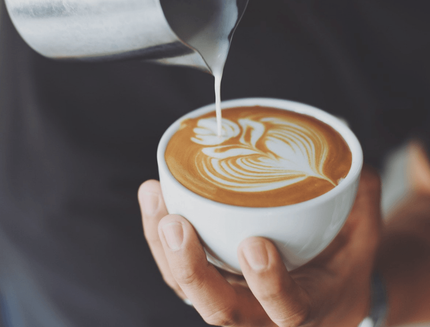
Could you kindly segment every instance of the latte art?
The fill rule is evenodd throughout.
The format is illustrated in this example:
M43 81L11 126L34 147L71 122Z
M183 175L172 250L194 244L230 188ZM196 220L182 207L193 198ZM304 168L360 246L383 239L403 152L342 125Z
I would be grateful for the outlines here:
M351 154L345 142L339 134L327 125L311 117L283 110L271 108L252 107L228 109L223 111L222 134L218 137L217 122L213 113L198 118L185 120L180 129L172 138L166 150L166 162L174 177L192 191L216 201L237 205L261 207L283 205L304 201L324 193L336 186L348 173L351 163ZM336 166L328 170L328 165Z
M311 176L326 180L335 186L336 184L323 174L322 169L328 153L328 144L324 137L316 132L308 130L303 127L275 117L269 117L256 120L251 118L239 119L238 125L226 119L223 120L224 133L221 137L217 137L216 128L216 120L212 118L201 119L194 130L195 136L192 141L205 146L195 160L195 164L203 178L218 186L232 191L249 192L259 192L277 189L297 183ZM241 134L236 144L225 144L227 140L238 135Z

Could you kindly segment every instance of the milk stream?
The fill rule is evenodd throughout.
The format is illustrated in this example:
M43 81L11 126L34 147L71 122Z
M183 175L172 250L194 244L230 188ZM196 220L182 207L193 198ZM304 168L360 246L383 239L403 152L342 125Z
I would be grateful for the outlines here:
M230 42L228 36L231 31L234 27L238 15L235 1L229 1L234 5L235 11L235 15L229 17L228 16L226 20L231 23L222 26L224 27L220 29L220 33L217 44L213 45L216 56L210 55L209 56L202 53L204 59L210 68L214 77L215 104L216 108L217 126L217 133L220 138L222 135L222 122L221 99L221 85L225 63L227 58L230 46ZM231 12L226 12L230 15L233 13Z
M191 27L192 23L188 26L188 30L181 26L184 37L189 45L198 51L210 69L214 78L215 99L218 129L218 136L222 136L221 91L221 82L225 63L228 55L232 33L235 27L239 17L236 0L204 0L206 1L196 0L195 6L202 5L210 7L213 16L206 17L204 22L193 22L198 25L198 29ZM193 34L197 29L200 32ZM202 19L201 16L196 18Z
M220 74L214 74L214 78L215 100L216 109L217 127L217 133L218 137L222 137L222 121L221 100L221 90L222 70Z
M200 43L198 49L203 58L211 70L214 77L214 84L217 124L217 133L220 138L222 135L222 123L221 100L221 83L225 64L228 54L230 46L229 34L234 28L238 18L238 12L236 2L235 0L228 0L230 1L225 1L222 10L222 15L219 15L218 21L214 22L209 26L209 30L205 30L204 33L207 37ZM207 42L207 40L212 40L216 40L216 42Z

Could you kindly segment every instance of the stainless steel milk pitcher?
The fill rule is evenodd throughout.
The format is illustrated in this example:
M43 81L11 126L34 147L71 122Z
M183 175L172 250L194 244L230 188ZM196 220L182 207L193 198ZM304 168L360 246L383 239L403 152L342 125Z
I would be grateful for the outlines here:
M219 41L211 29L211 25L222 24L228 19L233 20L228 36L229 42L249 0L6 0L6 7L15 26L22 37L32 48L44 56L57 59L93 61L135 59L152 60L167 64L184 65L211 72L210 67L201 55L202 51L199 46L206 47ZM193 44L193 40L198 33L204 42ZM236 13L231 15L232 7Z

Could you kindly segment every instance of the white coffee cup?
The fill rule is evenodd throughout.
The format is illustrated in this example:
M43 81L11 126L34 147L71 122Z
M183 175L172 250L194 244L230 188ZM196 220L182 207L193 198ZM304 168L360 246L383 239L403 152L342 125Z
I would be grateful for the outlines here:
M266 237L275 243L289 271L306 263L316 256L334 239L346 220L354 202L358 186L363 160L362 149L356 137L343 121L321 110L298 102L267 98L244 98L222 102L222 109L246 106L261 106L278 108L311 116L333 127L346 141L352 153L352 163L349 173L340 184L328 192L310 200L295 204L277 207L257 208L235 206L219 203L195 194L178 182L170 172L165 161L165 150L170 139L179 128L181 121L188 118L196 118L215 109L215 105L211 104L191 112L176 121L169 127L160 140L157 155L160 181L166 206L170 214L178 214L189 220L199 235L205 247L209 261L221 268L231 272L242 273L237 256L237 248L241 241L252 236Z

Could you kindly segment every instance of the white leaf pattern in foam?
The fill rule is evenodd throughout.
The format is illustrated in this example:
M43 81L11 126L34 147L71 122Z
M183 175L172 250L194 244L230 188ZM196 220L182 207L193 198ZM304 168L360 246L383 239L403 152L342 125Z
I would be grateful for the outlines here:
M328 145L324 137L315 131L293 123L276 118L268 117L258 121L247 118L238 120L240 127L238 133L234 125L238 128L237 124L226 119L222 122L228 124L222 129L231 131L221 143L211 144L212 139L204 139L205 134L201 133L192 139L205 140L208 147L202 148L202 155L196 158L197 167L204 178L222 188L234 191L249 192L257 192L273 190L297 183L311 176L326 180L334 185L336 184L322 173L323 165L328 153ZM232 145L220 145L226 140L239 135L241 132L239 143ZM203 122L197 126L204 126L216 135L216 129L211 122ZM257 145L260 139L264 142L265 150ZM199 128L195 128L194 132L199 132Z
M251 137L250 140L250 145L256 148L256 144L263 134L264 134L265 128L264 124L248 119L239 119L238 121L241 126L243 131L241 136L240 141L243 144L247 144L246 140L245 142L245 137L247 134L248 130L250 130Z
M217 129L217 122L215 116L210 118L200 119L197 125L198 127L194 128L195 137L191 139L195 143L208 146L221 144L227 140L240 134L240 130L239 126L235 123L231 121L226 119L222 119L222 136L218 136Z
M251 149L243 147L239 147L236 145L228 145L226 146L220 146L202 149L202 152L208 156L214 158L219 159L223 159L231 157L243 156L247 155L256 154L260 153Z
M310 176L326 179L333 184L335 184L323 174L323 166L328 153L328 144L325 138L314 130L305 128L296 124L285 121L281 121L275 118L263 118L262 121L276 124L283 131L279 134L277 130L272 130L268 131L268 138L273 139L277 141L282 140L282 144L288 144L290 149L294 151L294 154L288 153L286 148L279 147L279 142L277 147L273 147L270 151L276 151L276 148L280 149L280 156L286 158L296 157L305 161L309 169L307 171ZM266 142L266 146L269 148L270 143ZM319 155L316 149L320 150ZM305 167L303 162L301 167Z

